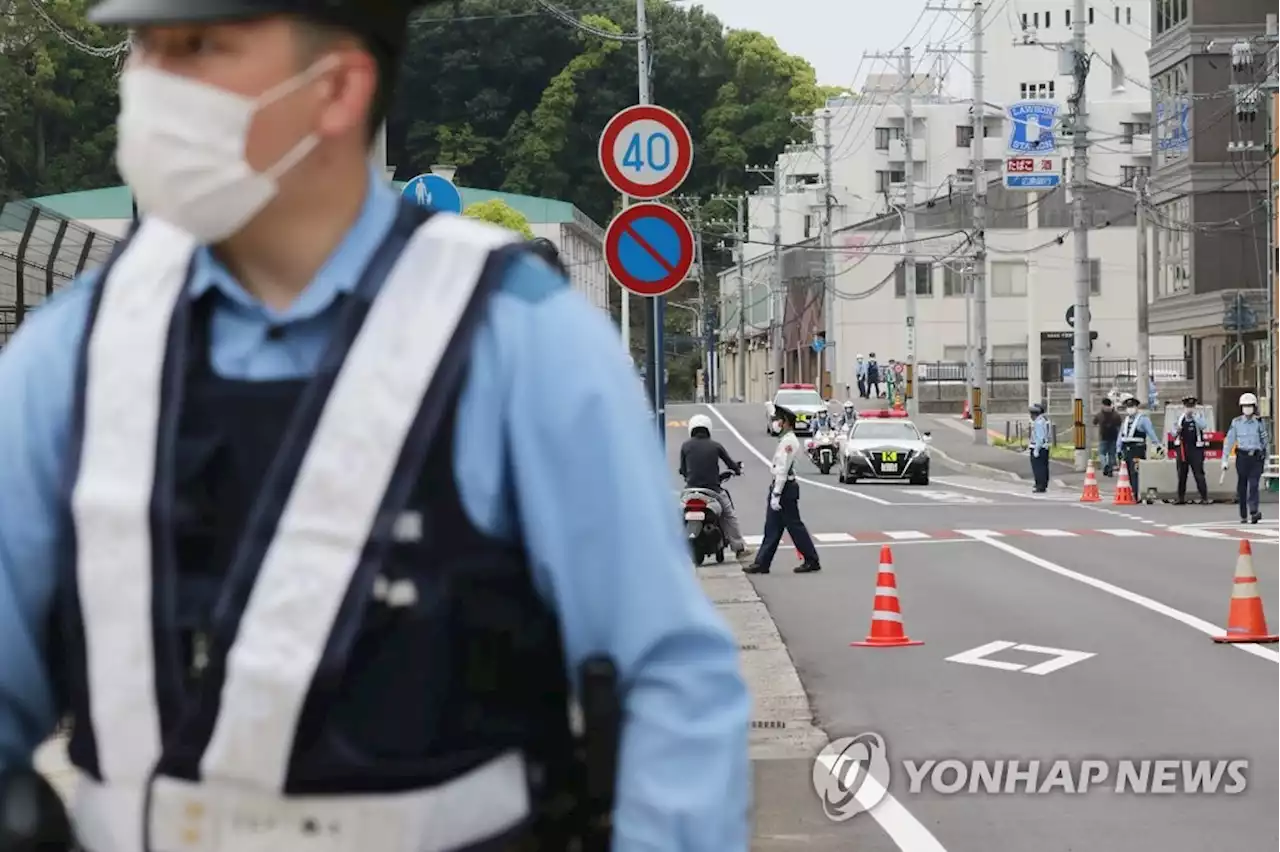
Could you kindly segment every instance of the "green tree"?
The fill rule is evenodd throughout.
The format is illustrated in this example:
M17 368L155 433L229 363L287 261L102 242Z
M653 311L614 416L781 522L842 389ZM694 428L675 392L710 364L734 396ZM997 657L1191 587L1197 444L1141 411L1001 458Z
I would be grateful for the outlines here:
M465 208L462 215L483 221L517 232L527 239L532 239L535 235L526 216L499 198L474 203Z
M47 0L37 4L23 2L3 4L7 10L0 18L0 148L0 198L28 197L80 188L105 186L119 183L113 161L115 139L116 75L120 54L102 56L123 38L122 34L105 32L85 21L87 0Z

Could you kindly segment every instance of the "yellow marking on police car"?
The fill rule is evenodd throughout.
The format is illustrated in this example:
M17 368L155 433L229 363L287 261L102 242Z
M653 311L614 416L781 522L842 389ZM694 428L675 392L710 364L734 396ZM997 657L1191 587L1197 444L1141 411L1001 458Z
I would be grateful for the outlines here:
M885 462L896 462L898 458L898 453L895 451L886 451L881 454L881 460Z
M667 428L679 428L688 426L688 421L669 420L667 423Z

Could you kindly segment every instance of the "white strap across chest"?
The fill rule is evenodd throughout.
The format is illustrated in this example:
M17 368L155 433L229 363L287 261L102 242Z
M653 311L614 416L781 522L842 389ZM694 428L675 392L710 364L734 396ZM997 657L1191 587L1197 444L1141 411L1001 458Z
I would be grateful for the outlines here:
M492 251L514 240L504 232L454 216L437 215L416 231L378 293L329 394L260 570L229 655L219 715L201 766L204 777L278 792L284 785L296 724L340 606L349 588L403 446L427 390ZM78 575L88 657L91 703L101 772L106 780L145 779L160 755L152 636L150 503L154 486L157 425L161 412L161 377L171 316L184 290L193 243L162 223L147 221L109 275L90 342L82 459L72 507L77 530Z

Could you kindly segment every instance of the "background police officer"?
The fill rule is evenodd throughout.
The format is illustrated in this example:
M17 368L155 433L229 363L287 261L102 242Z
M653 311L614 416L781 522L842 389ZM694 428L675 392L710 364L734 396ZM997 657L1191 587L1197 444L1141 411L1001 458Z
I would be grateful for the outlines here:
M821 567L814 543L800 515L798 505L799 489L794 470L796 460L801 454L801 444L794 432L796 417L794 412L785 406L777 405L774 411L774 428L781 435L772 463L772 484L769 492L763 541L753 563L743 570L751 574L768 574L771 569L771 563L785 530L803 557L803 563L794 569L795 573L807 573L819 571Z
M110 265L51 298L0 353L0 443L19 462L0 464L0 737L0 815L30 790L32 754L63 716L73 719L68 756L81 775L73 817L87 852L139 852L198 844L204 852L297 851L340 841L369 851L492 848L502 839L546 849L575 849L577 800L602 798L581 783L567 708L578 691L587 719L621 718L612 849L746 852L749 844L748 698L735 642L690 572L662 452L612 322L505 230L407 205L367 161L370 142L386 114L414 3L398 0L103 0L92 13L98 23L132 29L134 49L121 75L117 163L145 216ZM614 663L619 686L600 700L599 682L601 655Z
M1139 400L1131 395L1125 401L1125 417L1120 428L1120 449L1121 459L1126 467L1131 487L1136 495L1140 493L1139 478L1139 460L1147 458L1147 441L1159 444L1160 438L1147 414L1141 411Z
M1207 427L1204 418L1197 411L1198 399L1194 396L1183 397L1184 409L1174 426L1174 445L1176 454L1177 474L1177 504L1185 504L1188 473L1193 473L1201 504L1208 504L1208 490L1204 468L1204 463L1206 443L1204 434Z
M1047 491L1050 475L1051 425L1042 405L1036 404L1030 406L1029 413L1032 418L1031 431L1028 448L1034 483L1033 493L1043 493Z
M1224 472L1229 465L1232 452L1235 448L1237 484L1237 501L1241 523L1250 520L1256 524L1262 517L1260 509L1260 482L1268 454L1268 440L1265 423L1257 413L1258 399L1253 393L1245 393L1239 398L1242 414L1233 419L1224 442L1222 465Z

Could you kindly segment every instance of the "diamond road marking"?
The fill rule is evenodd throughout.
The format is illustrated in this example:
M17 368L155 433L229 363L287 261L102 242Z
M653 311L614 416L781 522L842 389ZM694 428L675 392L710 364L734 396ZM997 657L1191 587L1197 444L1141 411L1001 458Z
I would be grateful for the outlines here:
M856 538L852 535L847 533L820 533L811 535L816 542L827 544L856 542Z
M1003 641L997 641L945 658L947 661L1007 671L1016 671L1029 674L1044 675L1064 668L1095 656L1095 653L1077 651ZM1034 665L1021 664L989 659L992 654L1011 649L1017 651L1046 655L1052 658Z
M932 537L927 533L909 530L907 531L887 531L883 534L889 538L896 541L904 541L928 539Z

